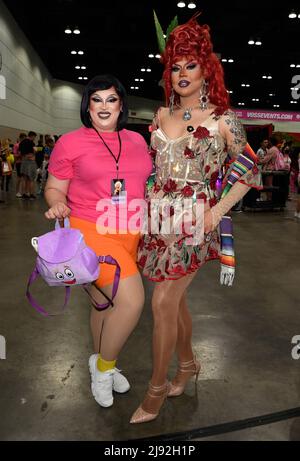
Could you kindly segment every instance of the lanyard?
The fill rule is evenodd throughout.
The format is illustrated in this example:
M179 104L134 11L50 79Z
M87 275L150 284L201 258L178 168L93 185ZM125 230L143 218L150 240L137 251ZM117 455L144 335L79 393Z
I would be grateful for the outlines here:
M119 149L118 157L116 159L116 157L104 140L103 138L98 131L94 128L96 132L109 152L114 159L116 164L117 174L117 180L119 177L119 163L121 155L122 144L120 134L118 130Z

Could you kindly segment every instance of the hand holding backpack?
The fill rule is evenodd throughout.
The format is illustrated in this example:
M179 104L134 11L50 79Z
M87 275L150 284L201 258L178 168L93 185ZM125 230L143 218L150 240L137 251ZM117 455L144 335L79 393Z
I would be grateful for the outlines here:
M117 266L113 285L112 300L116 296L120 278L120 267L117 261L109 255L105 256L97 256L95 252L89 247L85 243L82 233L77 229L73 229L69 227L69 219L64 220L65 227L60 227L57 220L55 230L38 237L33 238L31 242L38 255L36 261L36 265L29 279L27 287L26 295L30 303L37 311L46 316L54 315L56 314L50 314L41 307L32 296L30 292L30 287L40 275L49 286L56 286L65 287L65 301L62 309L65 308L69 300L71 286L78 285L82 285L91 298L96 309L103 310L113 305L113 302L99 289L108 302L104 304L99 304L90 296L87 285L95 281L99 276L100 270L100 264L104 263Z

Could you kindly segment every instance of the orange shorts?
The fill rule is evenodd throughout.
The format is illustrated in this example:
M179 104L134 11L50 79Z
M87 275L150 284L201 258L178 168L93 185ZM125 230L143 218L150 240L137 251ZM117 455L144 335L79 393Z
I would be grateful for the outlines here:
M137 258L137 249L140 237L139 233L133 234L129 233L123 234L109 234L103 235L98 233L96 227L96 223L95 223L70 216L70 224L71 228L79 229L83 235L86 244L93 249L98 256L102 255L103 256L109 255L118 261L121 269L120 278L123 279L135 275L139 272L136 262ZM100 268L100 275L95 284L100 288L113 284L115 272L115 266L103 263Z

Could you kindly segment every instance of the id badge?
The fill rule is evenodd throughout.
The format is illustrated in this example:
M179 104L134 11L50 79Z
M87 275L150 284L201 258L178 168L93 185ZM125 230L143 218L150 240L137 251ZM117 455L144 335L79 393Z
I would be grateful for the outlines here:
M126 203L127 194L125 186L125 179L121 179L119 178L120 179L115 179L111 180L111 193L112 203L117 204Z

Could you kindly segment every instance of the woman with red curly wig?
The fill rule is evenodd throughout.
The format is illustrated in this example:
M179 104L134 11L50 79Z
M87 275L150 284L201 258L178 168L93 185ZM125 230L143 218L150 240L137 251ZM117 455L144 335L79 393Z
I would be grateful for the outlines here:
M144 236L139 245L139 264L143 270L143 274L156 283L153 294L152 305L154 320L153 343L153 372L149 387L143 402L131 418L131 423L140 423L150 421L156 418L166 397L174 397L182 394L189 379L194 376L198 379L200 364L193 352L191 341L192 335L192 321L187 305L187 290L198 271L207 261L220 259L220 235L217 227L223 217L247 192L255 174L250 170L234 185L226 196L220 200L218 180L228 154L235 160L244 150L246 145L245 131L234 113L229 108L228 92L225 87L222 66L213 51L208 25L200 26L193 17L188 23L177 27L170 35L162 59L165 69L163 76L168 107L160 108L154 119L151 145L156 154L156 181L149 195L149 199L169 204L169 219L173 227L170 233L166 232L163 222L164 212L160 206L156 212L151 200L151 218L155 223L157 215L161 228ZM188 230L175 228L176 214L174 208L188 198L191 204L191 221ZM204 230L202 239L191 242L191 236L198 224L199 202L203 211ZM167 377L170 361L176 349L178 360L178 369L175 377L169 384Z

